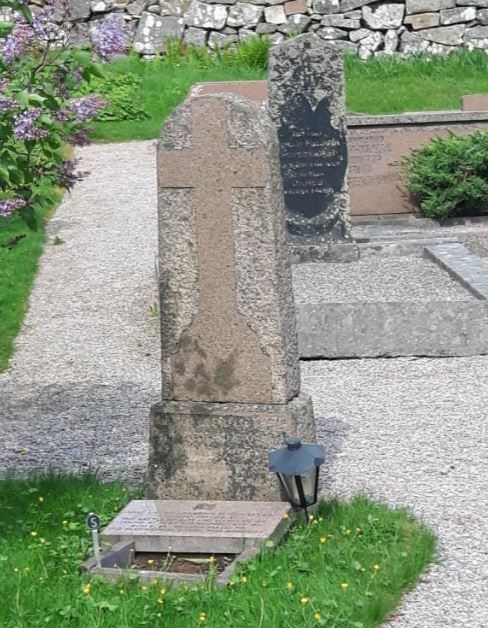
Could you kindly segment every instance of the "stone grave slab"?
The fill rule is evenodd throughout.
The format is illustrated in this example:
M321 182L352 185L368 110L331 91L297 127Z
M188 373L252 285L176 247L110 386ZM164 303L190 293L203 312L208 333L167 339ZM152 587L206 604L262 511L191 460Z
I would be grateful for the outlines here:
M278 541L287 530L289 522L290 504L281 502L214 501L163 500L132 500L102 532L100 538L111 545L125 541L134 543L135 551L143 552L208 553L226 553L239 554L248 549L257 548L268 539Z

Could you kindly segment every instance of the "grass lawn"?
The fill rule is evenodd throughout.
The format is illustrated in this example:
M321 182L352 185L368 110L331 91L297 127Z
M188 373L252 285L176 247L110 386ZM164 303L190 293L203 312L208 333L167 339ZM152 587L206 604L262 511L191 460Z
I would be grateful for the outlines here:
M13 342L19 330L26 310L28 299L46 236L44 228L44 222L50 211L38 211L38 230L32 231L19 216L0 219L0 372L6 369L13 349Z
M446 57L421 57L405 60L393 58L370 59L366 63L348 54L345 63L347 106L350 111L374 114L424 110L458 109L462 95L488 92L488 56L481 50L470 52L461 50ZM95 138L102 141L122 141L132 139L150 139L158 137L164 119L186 96L191 86L197 82L233 80L257 80L266 78L267 44L262 40L251 40L240 47L237 52L226 51L216 57L198 49L187 51L175 45L167 57L149 63L134 57L117 60L105 68L107 73L120 73L131 72L142 77L142 95L149 118L143 121L102 122L95 125Z
M95 628L131 628L142 626L165 626L173 628L187 628L200 625L216 628L302 628L314 626L341 628L366 628L377 626L395 607L404 591L414 585L419 575L431 559L436 545L432 534L401 510L392 511L359 498L349 504L323 504L310 525L298 525L281 546L266 549L255 561L242 565L227 588L214 591L209 580L205 586L166 591L156 584L145 586L134 580L123 581L112 587L98 577L81 576L78 566L90 551L90 536L83 526L86 515L91 509L99 513L105 525L132 496L122 484L102 485L92 475L80 478L55 476L27 481L0 480L0 590L2 594L0 621L2 628L31 628L37 626Z

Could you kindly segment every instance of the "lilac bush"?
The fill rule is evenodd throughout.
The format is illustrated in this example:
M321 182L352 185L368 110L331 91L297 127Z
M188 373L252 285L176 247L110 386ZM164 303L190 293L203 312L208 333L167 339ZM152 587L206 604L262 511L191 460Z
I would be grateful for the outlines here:
M8 22L0 22L0 220L17 212L22 215L30 226L35 227L36 208L48 206L52 201L54 185L69 189L82 177L76 170L75 160L66 159L66 144L83 145L89 141L89 125L107 104L99 95L90 95L74 98L73 91L92 77L101 75L98 62L109 60L127 49L131 37L128 29L115 15L102 22L93 33L93 51L70 47L70 35L68 23L59 18L67 11L63 0L46 0L41 9L34 16L24 0L0 0L0 6L8 17Z

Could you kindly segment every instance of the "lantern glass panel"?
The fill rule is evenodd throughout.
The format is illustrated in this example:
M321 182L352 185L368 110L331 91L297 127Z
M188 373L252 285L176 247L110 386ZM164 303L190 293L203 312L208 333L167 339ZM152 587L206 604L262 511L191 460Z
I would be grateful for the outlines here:
M316 500L316 486L317 472L316 468L313 468L299 476L280 474L280 477L289 498L289 501L295 506L303 507L313 505ZM297 482L297 477L301 478L305 503L302 502Z

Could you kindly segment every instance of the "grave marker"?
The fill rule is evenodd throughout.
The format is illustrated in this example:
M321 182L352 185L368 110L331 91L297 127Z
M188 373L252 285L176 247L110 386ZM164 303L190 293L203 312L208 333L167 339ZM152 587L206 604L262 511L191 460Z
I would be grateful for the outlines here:
M343 52L333 44L328 44L314 34L305 34L272 48L270 54L268 95L270 114L277 127L280 147L280 158L289 233L298 237L315 237L322 240L347 238L349 234L349 200L347 180L347 168L348 162L345 111Z
M158 146L159 232L163 401L152 409L149 474L151 495L161 498L279 500L277 483L266 470L266 453L280 445L287 435L299 435L305 440L314 440L314 424L310 398L298 395L300 386L295 316L290 267L286 245L283 202L275 131L264 108L227 94L191 98L169 117Z

